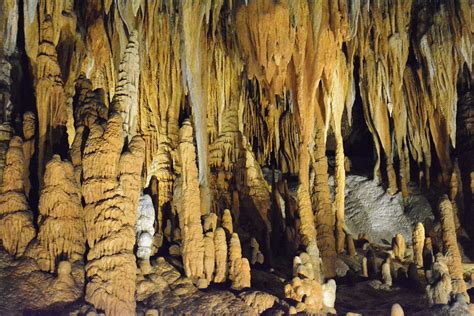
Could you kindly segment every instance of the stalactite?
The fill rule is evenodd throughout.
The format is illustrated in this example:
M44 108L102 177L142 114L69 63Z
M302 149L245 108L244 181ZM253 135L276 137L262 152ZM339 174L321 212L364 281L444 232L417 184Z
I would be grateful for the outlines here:
M443 184L448 185L452 170L452 163L450 155L450 147L456 145L455 133L456 129L457 91L456 85L458 76L465 60L461 53L462 49L457 49L461 36L456 36L458 32L462 32L462 27L458 25L459 21L454 12L453 3L447 3L435 8L421 5L418 11L417 19L418 25L414 38L414 49L416 57L422 66L421 71L417 72L421 88L423 107L428 114L429 127L435 150L441 165ZM428 26L424 26L430 14L432 22ZM445 56L452 56L446 59Z
M135 135L137 127L138 105L138 85L140 72L139 69L139 61L137 32L133 31L130 35L129 41L122 58L118 71L118 80L111 106L114 111L121 114L124 126L124 131L131 136Z
M330 88L325 94L331 110L331 126L334 130L336 141L336 169L335 174L336 182L334 206L336 214L336 230L337 252L341 254L344 250L345 238L344 228L345 229L344 209L345 181L345 159L343 141L341 127L342 118L349 92L349 84L350 76L347 72L346 59L343 53L339 51L334 63L333 69L327 69L329 73L324 76L326 83Z
M87 34L84 43L86 53L83 60L81 72L85 74L91 80L93 89L97 89L99 88L104 90L105 97L104 104L109 105L115 90L116 77L114 64L112 59L113 57L107 32L106 32L104 20L100 18L100 14L95 12L87 16L91 17L90 25L87 28ZM92 11L94 9L88 8Z
M68 161L61 161L60 157L56 155L46 165L44 180L44 186L42 190L39 205L40 216L38 222L39 229L38 238L41 247L46 253L46 258L48 258L48 264L44 268L51 272L55 272L56 260L60 258L67 259L71 262L82 260L85 249L85 230L84 225L83 210L81 202L81 189L76 180L72 164Z
M420 92L421 87L417 81L417 75L409 66L405 69L403 86L404 94L404 105L407 109L407 144L410 150L411 155L418 165L419 170L420 186L423 180L428 188L430 184L431 152L431 144L429 130L425 128L428 124L428 113L421 104L422 104L422 97L420 97L421 91Z
M61 73L56 46L58 44L61 25L60 16L62 9L62 2L51 4L44 0L39 2L39 29L37 55L33 56L30 55L31 63L35 65L35 83L36 107L38 115L38 178L43 179L44 166L47 160L52 156L53 146L57 145L61 140L62 132L56 129L67 124L66 94L65 96L64 84Z
M187 23L182 23L182 41L183 45L182 50L183 76L189 91L191 104L193 111L198 156L201 211L205 214L210 211L211 199L209 188L208 142L207 131L207 95L208 75L206 70L208 66L208 58L207 54L195 54L199 51L205 51L207 47L206 24L209 19L210 9L210 2L205 3L195 2L186 2L180 7L182 18Z
M0 187L0 239L5 250L11 254L18 257L22 255L30 242L35 237L36 232L32 222L33 216L25 194L23 178L24 174L24 168L23 141L19 136L15 136L10 141L9 147L6 156L6 161L3 180Z
M400 163L401 184L404 197L407 197L407 181L408 176L404 152L406 129L406 112L402 97L402 88L404 71L408 56L408 30L412 1L404 1L391 6L388 2L366 2L361 10L370 12L367 14L360 14L358 33L354 40L358 41L358 51L360 66L360 86L361 94L364 105L364 115L375 144L377 160L374 170L374 180L381 181L380 167L381 149L385 152L388 182L388 192L394 195L397 191L397 180L393 165L392 143L389 117L393 117L396 142Z

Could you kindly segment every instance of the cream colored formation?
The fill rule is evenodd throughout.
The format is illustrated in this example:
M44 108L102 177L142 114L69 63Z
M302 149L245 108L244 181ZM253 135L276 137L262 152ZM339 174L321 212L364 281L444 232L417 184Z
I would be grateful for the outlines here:
M289 312L334 312L338 255L348 254L353 259L359 255L345 222L345 175L350 165L344 151L343 124L352 122L352 107L359 89L365 121L373 139L376 157L373 176L378 183L382 182L381 164L385 165L389 194L400 192L408 202L412 158L416 163L420 184L431 185L432 162L436 157L440 166L439 184L450 194L440 204L443 247L448 259L437 253L435 262L425 262L424 252L433 250L422 223L416 224L412 237L413 260L401 233L394 236L391 257L380 266L383 282L389 289L393 284L390 260L413 261L418 268L433 265L427 273L429 302L448 304L451 292L467 296L456 232L460 229L458 209L461 175L450 153L456 142L457 82L464 72L472 71L472 8L464 1L433 6L415 1L241 1L100 1L80 8L78 1L25 1L5 0L0 5L0 31L0 243L12 257L33 256L41 270L59 275L60 284L73 284L69 274L75 266L83 264L86 276L85 300L108 314L135 313L137 285L150 284L158 266L149 260L161 251L181 260L183 273L198 289L229 281L231 288L240 291L251 287L251 265L272 265L274 253L272 239L275 232L285 236L293 261L293 278L285 284L285 296L298 302ZM23 49L28 61L23 71L30 71L35 111L27 111L29 104L15 104L15 57ZM330 193L327 150L328 135L335 135L334 196ZM374 272L375 258L362 258L362 276L367 277ZM288 190L287 176L298 178L295 195ZM275 168L270 181L261 166ZM24 43L17 44L18 28L23 28ZM39 207L32 207L35 190L39 191ZM255 305L259 295L246 295L246 300ZM278 206L280 225L275 225L275 201ZM400 314L400 306L393 305L392 314Z

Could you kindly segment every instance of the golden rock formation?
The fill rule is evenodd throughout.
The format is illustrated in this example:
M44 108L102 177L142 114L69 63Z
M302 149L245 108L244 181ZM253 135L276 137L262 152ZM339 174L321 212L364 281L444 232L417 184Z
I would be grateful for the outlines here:
M423 250L425 243L425 231L424 227L422 223L417 223L412 235L413 248L413 252L414 262L419 268L423 267Z
M214 236L215 258L215 270L214 283L221 283L226 281L228 273L228 254L226 238L224 228L220 227L216 229Z
M91 126L83 154L82 164L83 172L83 195L86 203L85 214L86 235L90 249L87 255L86 273L89 281L86 288L86 300L98 308L103 309L108 313L135 312L135 277L136 265L133 250L133 246L135 242L135 230L137 206L140 190L140 178L144 155L143 148L144 142L138 137L134 137L129 145L129 150L121 155L124 143L123 134L123 125L121 115L112 112L106 124L102 125L98 123ZM114 267L113 271L106 271L107 267Z
M212 282L214 279L214 272L216 264L216 257L215 259L216 254L214 242L214 232L210 231L205 234L204 239L204 274L208 283Z
M225 209L222 215L222 227L226 232L229 236L233 234L233 223L232 216L229 209Z
M141 259L140 267L143 273L143 270L149 270L149 259L151 255L152 251L153 237L155 233L155 210L150 196L145 194L146 195L141 196L139 201L137 215L137 220L135 228L136 233L137 247L137 257Z
M47 163L44 178L44 186L42 190L39 205L40 216L38 220L39 231L38 236L38 240L48 260L43 268L47 271L54 272L56 263L59 258L67 259L71 262L82 260L85 250L85 241L84 213L81 201L81 187L76 181L72 164L68 161L61 161L60 157L56 155Z
M297 312L316 313L320 312L323 308L323 302L320 297L323 297L323 291L320 283L314 280L308 279L302 279L295 277L290 283L285 285L284 292L285 290L285 296L299 302L296 307Z
M24 142L23 143L23 147L25 163L24 183L25 189L25 193L28 197L31 189L30 172L30 163L33 155L35 151L35 137L36 119L35 115L31 112L25 112L23 115L23 138Z
M462 261L457 241L453 215L452 205L447 196L446 195L441 198L439 208L441 220L443 243L445 251L447 252L449 273L452 281L453 294L463 294L469 303L469 297L467 294L466 285L463 276Z
M75 313L131 314L135 313L232 314L240 307L242 313L270 313L284 305L274 303L285 297L297 301L287 312L335 313L336 283L329 279L362 273L362 278L383 279L380 289L406 286L393 273L394 268L405 270L409 264L404 237L412 233L414 263L408 267L408 279L413 278L416 267L423 268L428 284L426 305L452 303L458 293L467 296L462 267L464 257L457 244L458 234L472 241L474 174L473 81L474 6L468 1L265 0L209 1L121 0L3 0L0 4L0 270L0 283L7 279L7 287L0 287L0 314L12 312L4 306L18 305L13 293L37 293L18 312L42 312L64 306L48 304L64 293L63 303L90 303ZM379 198L385 204L376 215L361 195L359 206L353 204L352 173L363 173L373 169L373 181L389 193ZM440 203L440 217L421 218L415 201L447 193ZM391 257L381 265L379 238L366 230L364 224L393 235ZM385 220L390 219L388 204L403 207L406 231L392 231ZM264 291L262 284L269 273L286 291ZM229 283L234 291L200 291L212 283ZM293 260L293 280L282 280L280 268ZM356 207L368 223L358 223L346 210ZM400 301L407 313L412 313L410 302ZM358 233L366 234L366 241L351 238ZM392 314L403 313L399 305L393 305ZM251 281L250 265L257 267ZM38 279L45 282L31 291ZM339 287L344 299L348 288ZM444 252L433 259L433 250ZM172 265L184 271L182 278Z
M177 149L180 166L180 174L175 182L174 194L173 201L179 217L179 224L182 235L182 241L181 250L185 272L187 277L191 278L195 281L203 277L204 271L204 252L203 233L201 223L201 217L199 187L198 171L196 163L196 154L193 142L193 129L189 121L185 121L180 130L180 142Z
M405 257L406 246L406 242L402 234L396 234L392 241L392 249L394 257L398 259L403 262Z
M32 239L37 235L33 224L33 215L31 211L26 197L23 178L25 170L23 147L23 142L20 137L16 136L10 140L9 147L6 156L3 178L0 188L0 239L6 251L15 256L21 256Z

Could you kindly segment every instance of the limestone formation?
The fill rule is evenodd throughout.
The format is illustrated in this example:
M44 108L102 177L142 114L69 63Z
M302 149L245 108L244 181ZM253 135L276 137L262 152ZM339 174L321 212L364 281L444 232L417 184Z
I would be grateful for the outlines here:
M135 311L135 281L136 265L133 253L133 247L135 243L135 228L137 217L137 210L140 191L140 178L143 161L143 145L138 138L132 140L129 146L129 150L122 154L124 144L122 119L119 114L112 113L104 125L96 123L90 127L90 132L86 142L82 160L83 180L82 192L86 203L85 212L85 222L87 239L90 249L87 255L86 273L88 280L85 298L97 308L102 309L109 313L131 313ZM105 267L114 268L106 273L102 272Z
M413 232L412 238L413 248L413 255L415 264L420 268L423 267L423 250L425 243L425 231L424 227L422 223L417 223L417 224Z
M426 273L427 270L431 270L433 264L435 260L432 243L430 237L426 237L425 240L425 244L423 250L423 267Z
M364 257L362 259L362 273L361 273L363 277L367 277L369 276L368 272L367 259L368 258Z
M355 246L353 237L352 236L348 234L347 236L346 234L347 253L348 251L349 256L355 256L357 254Z
M32 158L35 151L35 137L36 119L35 115L31 112L25 112L23 115L23 127L22 125L23 133L23 147L25 163L24 170L25 170L24 177L25 192L28 197L31 189L30 172L30 163Z
M0 241L7 252L14 256L22 256L30 242L35 237L36 232L32 222L33 216L25 194L24 183L24 170L25 166L24 162L23 143L21 137L15 136L10 141L8 150L6 154L5 166L3 173L3 180L0 187Z
M430 305L441 304L448 304L450 300L450 295L452 291L451 279L448 274L443 274L440 280L433 285L427 285L427 292Z
M143 261L145 266L147 261L148 263L151 254L153 238L155 231L154 223L155 219L155 211L150 195L144 195L140 197L138 206L137 217L135 228L137 244L137 257Z
M124 132L128 135L134 136L136 132L138 122L138 86L140 71L139 72L138 38L137 40L138 35L136 31L130 33L129 42L124 52L118 71L118 79L114 97L111 106L114 111L122 116L123 128Z
M233 234L233 227L232 216L229 209L225 209L222 215L222 220L221 218L222 224L222 226L226 232L229 236Z
M244 1L88 0L4 0L0 2L0 314L39 314L61 312L73 314L229 314L334 313L336 286L331 279L338 276L350 285L337 288L341 313L349 309L367 314L401 313L441 313L460 314L468 310L467 285L463 278L473 238L474 146L473 1L261 0ZM444 193L438 212L432 210L432 198ZM427 281L427 301L420 290L422 271ZM359 176L370 168L372 177ZM376 298L364 291L377 289ZM398 291L408 286L415 291Z
M220 227L216 229L214 236L215 260L215 270L214 283L221 283L226 281L228 273L228 254L226 238L225 232L223 228Z
M199 188L198 172L196 162L196 155L193 140L193 129L189 121L186 121L180 129L180 143L178 147L178 157L181 167L181 173L175 182L174 196L173 198L179 218L179 223L182 236L182 247L181 252L183 260L186 276L196 280L202 277L204 272L204 251L203 234L201 222L201 218Z
M207 232L204 237L204 274L206 279L208 283L211 283L214 279L214 274L216 263L216 251L214 243L214 234L211 230L211 232Z
M389 261L386 261L382 266L382 278L383 284L389 286L389 287L392 286L391 266Z
M336 282L332 279L331 278L328 282L322 285L323 299L323 303L324 309L328 312L332 314L336 314L335 306L336 296L336 287L337 289Z
M391 316L404 316L404 312L403 309L400 304L396 303L397 304L393 304L391 308Z
M40 215L38 221L39 230L38 239L41 247L45 252L47 259L47 265L42 267L47 271L54 272L58 259L66 259L72 262L82 260L85 250L86 237L85 239L84 212L81 201L82 196L80 186L76 181L72 164L68 160L63 161L57 154L47 163L43 181L44 186L41 192L39 204L39 209Z
M264 292L258 291L251 291L247 292L244 292L238 295L240 298L244 300L246 304L250 306L254 309L256 313L260 314L274 306L275 303L278 299L274 296Z
M429 284L427 285L426 290L430 305L439 304L449 304L451 294L453 290L452 283L448 266L447 259L440 252L436 256L436 260L431 270L427 272L426 276Z
M231 237L229 242L228 253L228 264L229 278L232 282L233 281L239 273L241 271L238 270L239 266L237 263L242 257L242 251L239 236L235 233L233 233Z
M448 261L449 273L452 280L452 288L454 294L463 294L469 303L469 297L467 294L466 285L463 276L462 262L457 240L453 214L452 205L447 196L446 195L441 198L441 201L439 206L441 221L443 244L449 260Z
M232 288L236 290L241 290L245 288L251 288L251 272L249 260L245 258L238 258L233 261L233 267L234 275L232 281Z
M262 264L264 263L264 256L260 249L259 245L256 239L252 237L251 241L252 255L251 260L251 264L254 265L257 263Z
M284 289L285 297L292 299L303 304L299 304L296 306L297 312L318 313L323 309L323 291L322 287L318 281L307 279L301 279L295 276L290 283L286 284Z
M293 275L296 276L303 278L315 279L318 276L314 274L314 270L313 265L311 258L307 253L303 252L298 256L295 257L293 261Z
M406 245L406 244L405 240L402 234L396 234L392 241L392 250L395 257L396 258L403 262L405 257Z
M211 232L215 232L217 227L217 220L218 218L216 214L214 213L210 213L205 216L204 219L203 227L204 233Z

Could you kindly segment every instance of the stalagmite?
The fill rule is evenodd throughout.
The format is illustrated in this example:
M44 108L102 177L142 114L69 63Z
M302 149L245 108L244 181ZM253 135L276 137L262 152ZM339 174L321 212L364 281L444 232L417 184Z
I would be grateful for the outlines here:
M328 282L322 285L323 299L323 303L324 307L327 312L332 314L336 314L335 306L336 296L336 288L337 290L336 282L332 279L331 278Z
M207 214L204 218L203 227L204 233L211 232L215 232L217 228L217 222L218 218L216 214L214 213L209 213L211 214Z
M201 219L199 187L198 172L196 164L196 155L193 140L193 129L189 121L185 121L180 130L180 142L178 148L178 157L181 167L181 173L175 182L174 196L173 200L179 217L179 223L182 235L182 247L181 251L186 275L196 281L203 276L204 270L204 252L203 235L201 223Z
M227 257L228 255L226 237L225 232L223 228L219 227L216 231L214 235L215 259L215 270L214 283L220 283L224 282L227 278L228 270L228 266Z
M140 192L139 187L132 187L133 182L140 178L143 161L143 151L138 140L132 141L130 149L121 156L124 143L122 118L118 113L112 113L105 125L97 124L91 126L84 150L82 162L83 170L83 195L86 203L85 212L86 235L90 249L87 256L86 272L88 279L85 298L97 308L103 309L108 313L133 313L135 309L135 302L134 295L135 291L136 265L133 253L133 246L135 242L135 230L137 205ZM138 174L132 174L133 170Z
M239 272L237 262L239 260L242 258L242 251L239 236L235 233L234 232L231 236L229 243L228 258L228 264L229 278L232 282L236 277L236 276Z
M432 285L427 285L427 292L430 305L441 304L448 304L450 300L450 296L452 291L451 279L448 274L443 274L439 281L438 281Z
M210 231L205 234L204 239L204 273L208 284L212 282L214 277L214 273L216 264L216 251L214 243L214 232Z
M402 234L396 234L392 241L392 249L394 256L402 262L404 261L406 248L406 243L404 238Z
M365 277L369 277L368 270L367 258L365 257L363 257L362 260L362 276Z
M348 234L347 236L346 234L347 253L348 251L349 256L353 256L357 255L357 252L355 247L354 240L352 236Z
M241 290L245 288L250 288L251 286L251 273L250 264L247 258L237 258L233 263L234 274L235 274L232 281L232 288L236 290Z
M414 262L419 268L423 267L423 250L425 243L425 231L424 227L422 223L418 223L413 231L412 239L413 245L413 252Z
M448 261L449 273L452 280L452 288L454 294L463 294L469 303L469 297L467 293L466 286L463 276L462 260L457 242L456 233L453 216L453 212L451 203L446 195L441 198L439 206L443 241L444 248L449 259Z
M319 282L315 281L316 280L304 279L302 280L297 277L294 277L290 284L286 284L284 290L286 298L289 298L302 303L297 305L296 308L298 312L317 313L321 312L323 305L323 300L321 299L323 296L323 291L322 287Z
M252 237L251 242L252 253L251 260L251 264L254 265L257 263L262 264L264 263L264 257L262 253L259 248L260 248L258 243L256 239Z
M3 181L0 187L0 240L3 246L10 254L18 257L22 255L30 242L35 237L36 232L32 222L33 216L27 201L24 189L24 165L23 142L20 137L16 136L10 140L9 147L6 156L3 178Z
M25 112L23 115L23 138L24 142L23 143L23 147L25 163L24 181L25 189L25 193L28 197L31 189L30 174L30 163L32 158L35 151L35 137L36 119L35 115L31 112Z
M403 310L400 304L396 303L397 304L393 304L391 308L391 316L403 316L405 315Z
M390 269L391 269L389 260L388 262L383 263L382 268L382 278L384 285L391 286L392 286L392 280L391 273Z
M43 268L47 271L54 272L56 263L59 258L68 260L74 262L82 259L85 252L85 242L86 244L84 221L84 213L81 201L81 190L80 186L76 181L72 164L68 161L62 161L57 154L47 163L44 178L44 186L42 190L39 205L39 211L40 215L38 221L39 230L38 237L39 242L46 255L47 263Z
M230 239L229 250L229 260L228 264L229 270L229 278L232 282L232 288L238 290L248 287L250 287L250 265L247 259L242 257L242 251L240 243L239 236L235 233L233 233Z
M141 260L140 267L142 270L149 271L149 260L152 251L152 247L153 237L155 233L154 223L155 219L155 210L150 196L148 195L141 196L138 204L137 219L135 227L137 244L137 257Z
M229 209L225 209L222 215L222 226L223 228L229 236L233 234L233 225L232 216Z

